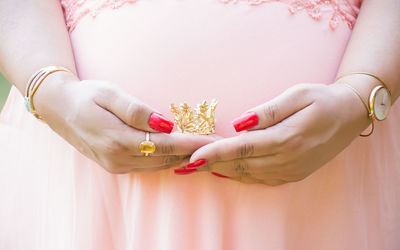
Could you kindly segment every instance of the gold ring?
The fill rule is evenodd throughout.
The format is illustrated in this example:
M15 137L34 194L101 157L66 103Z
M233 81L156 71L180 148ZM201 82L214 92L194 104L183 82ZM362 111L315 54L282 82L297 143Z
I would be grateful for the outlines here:
M148 132L146 132L146 137L145 141L142 141L139 146L140 151L146 155L144 156L150 156L148 155L154 152L155 152L156 148L155 144L151 141L150 140L150 133Z

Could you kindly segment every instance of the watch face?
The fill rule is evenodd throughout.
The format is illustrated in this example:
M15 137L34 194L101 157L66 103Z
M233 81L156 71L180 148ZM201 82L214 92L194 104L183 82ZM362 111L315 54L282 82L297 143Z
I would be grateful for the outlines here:
M390 94L387 89L382 86L375 88L376 92L374 94L373 103L372 101L373 107L373 111L374 115L377 120L383 120L388 116L391 105L391 98Z

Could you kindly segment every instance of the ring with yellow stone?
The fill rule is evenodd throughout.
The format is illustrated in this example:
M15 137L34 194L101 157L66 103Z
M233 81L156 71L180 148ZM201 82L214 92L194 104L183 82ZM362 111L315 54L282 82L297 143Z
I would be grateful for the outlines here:
M154 153L156 149L156 148L155 144L151 141L150 140L150 133L148 132L146 132L145 141L142 141L139 146L140 151L146 155L144 156L149 156L149 154Z

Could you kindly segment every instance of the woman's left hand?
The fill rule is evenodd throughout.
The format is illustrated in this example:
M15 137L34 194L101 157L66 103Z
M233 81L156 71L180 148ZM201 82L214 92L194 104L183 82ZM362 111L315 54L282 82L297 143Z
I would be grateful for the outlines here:
M175 174L185 174L200 171L211 171L214 175L225 176L238 181L248 183L263 183L269 185L278 185L289 182L295 182L304 179L337 155L370 124L365 107L357 95L348 87L340 83L331 85L317 84L300 84L293 86L277 97L266 103L251 109L233 122L237 131L248 130L235 137L221 139L200 148L191 155L190 164L175 170Z

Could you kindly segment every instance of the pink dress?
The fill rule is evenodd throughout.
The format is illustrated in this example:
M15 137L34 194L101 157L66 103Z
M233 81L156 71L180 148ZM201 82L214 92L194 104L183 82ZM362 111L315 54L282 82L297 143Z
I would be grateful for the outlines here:
M271 249L275 250L400 249L400 134L397 129L400 122L400 106L395 104L388 119L377 124L374 134L367 138L357 138L347 149L303 181L274 187L258 184L244 184L215 176L207 172L178 176L171 169L145 174L112 175L79 153L45 125L26 112L21 95L13 88L0 118L0 250L28 249L131 250L169 249L174 250L246 250ZM334 79L356 18L361 2L340 0L332 1L208 0L119 0L62 0L80 79L109 80L119 85L132 95L154 107L171 119L169 104L187 102L192 105L214 98L219 100L217 111L217 134L228 137L236 135L230 121L249 108L265 102L297 83L331 83Z

